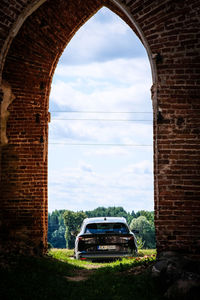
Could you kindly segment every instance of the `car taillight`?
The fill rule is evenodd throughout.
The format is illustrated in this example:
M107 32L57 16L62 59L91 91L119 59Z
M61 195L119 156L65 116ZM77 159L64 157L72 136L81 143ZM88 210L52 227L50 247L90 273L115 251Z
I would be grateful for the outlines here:
M93 240L90 238L84 237L80 236L79 238L78 236L78 241L82 241L88 243L86 242L90 242Z
M123 239L127 241L134 240L134 237L132 236L128 237L124 237Z

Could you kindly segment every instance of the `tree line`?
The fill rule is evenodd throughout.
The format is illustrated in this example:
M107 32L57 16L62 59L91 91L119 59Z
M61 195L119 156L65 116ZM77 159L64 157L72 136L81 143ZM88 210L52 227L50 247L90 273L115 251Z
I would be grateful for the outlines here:
M79 230L83 220L86 218L97 217L123 217L126 219L129 226L131 230L138 230L139 232L136 236L138 243L139 248L156 248L155 241L154 213L155 212L142 210L135 213L134 211L130 212L126 212L123 207L99 207L95 209L88 211L81 211L75 212L68 210L56 210L48 214L48 241L50 245L55 248L67 248L71 249L74 248L75 237L72 233Z

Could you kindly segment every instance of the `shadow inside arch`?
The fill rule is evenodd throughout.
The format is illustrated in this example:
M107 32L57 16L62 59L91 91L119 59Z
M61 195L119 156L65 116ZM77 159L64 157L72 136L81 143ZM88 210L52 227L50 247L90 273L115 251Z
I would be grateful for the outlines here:
M134 299L139 300L160 299L161 292L156 281L151 278L150 269L153 260L144 259L140 261L135 260L131 263L117 262L110 264L106 264L100 267L88 269L82 266L77 266L72 263L61 261L48 256L44 257L30 257L20 256L12 260L12 264L6 268L0 268L0 274L1 278L0 285L0 291L2 299L19 299L23 300L28 299L69 299L71 300L80 299L84 300L89 299L95 299L99 300L106 299L112 300L121 299ZM79 274L79 279L77 280L77 274ZM73 278L76 280L71 280Z

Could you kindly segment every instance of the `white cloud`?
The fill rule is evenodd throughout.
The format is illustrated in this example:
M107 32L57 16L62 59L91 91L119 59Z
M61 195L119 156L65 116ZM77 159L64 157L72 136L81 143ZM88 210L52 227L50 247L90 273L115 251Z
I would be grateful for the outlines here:
M93 171L91 165L87 164L84 162L83 161L80 165L80 169L84 172L87 172L92 173Z
M120 170L111 174L91 172L86 170L81 166L78 168L70 168L52 172L49 180L51 188L50 189L50 196L53 200L54 197L59 200L60 209L63 208L69 209L71 207L76 210L80 210L84 207L86 209L91 209L100 206L110 206L108 205L122 206L129 211L141 209L152 209L153 188L152 175L151 176L152 169L147 161L144 161ZM52 200L50 210L53 209L54 205ZM150 172L146 173L145 168ZM143 173L141 173L141 169L143 169ZM90 165L90 170L93 169Z
M76 67L74 71L72 67L68 67L64 68L66 74L70 74L69 78L69 82L58 80L52 85L51 99L53 103L61 107L64 111L66 106L69 110L107 112L112 111L116 112L125 111L129 112L147 111L151 112L150 87L150 80L146 79L149 68L144 59L140 60L133 59L129 61L123 60L94 64L99 67L100 73L96 72L95 67L90 65ZM60 142L73 142L71 143L86 141L104 143L146 144L152 144L152 127L151 122L142 122L94 121L98 119L126 120L130 119L135 120L152 120L152 114L122 114L117 113L113 114L83 113L74 114L66 113L53 113L50 131L50 139L56 140ZM70 78L71 74L77 75L77 79ZM74 121L69 119L83 119L83 121L79 120ZM126 67L130 69L130 73L126 69ZM86 74L84 78L83 74L85 70ZM93 79L93 72L95 77L99 78ZM94 86L90 86L92 80ZM91 119L93 121L88 121L84 119ZM115 74L118 67L117 75Z
M93 121L95 122L85 121L53 121L53 126L50 131L50 135L49 140L50 143L70 143L74 144L79 143L113 144L140 145L152 145L153 141L152 124L143 124L135 122L134 123L128 122L124 124L119 124L120 122L116 124L112 122L102 122L104 123Z
M138 60L133 59L131 60L120 60L109 62L92 64L92 65L72 67L58 67L57 75L62 73L62 77L57 78L53 83L51 92L50 103L51 107L55 105L61 109L70 108L70 110L95 111L147 111L145 110L151 111L152 107L150 98L151 78L149 65L147 63L144 59Z
M71 64L73 65L78 64L83 64L94 61L105 61L120 57L123 55L124 57L145 56L146 54L145 50L142 44L129 26L116 15L106 8L103 8L93 17L86 22L78 31L71 40L61 58L60 63Z
M92 155L97 157L98 160L98 156L107 156L105 157L112 156L112 157L119 156L129 156L130 152L128 149L120 147L112 147L112 146L108 148L102 147L97 148L99 149L88 150L86 153L86 155L90 156Z
M153 166L153 161L145 160L144 161L133 164L130 164L126 170L125 168L125 172L128 174L136 173L137 174L152 174Z
M147 58L134 58L130 59L121 58L110 61L102 62L96 62L90 63L83 65L72 66L63 64L59 65L58 66L55 72L55 75L60 76L65 76L65 78L70 78L74 77L75 78L78 76L85 79L86 78L96 79L100 80L101 79L105 81L109 80L113 80L114 78L123 83L130 84L134 84L135 82L142 81L147 84L151 82L150 64Z
M139 83L129 87L120 87L116 85L111 85L105 88L103 87L99 89L97 88L90 95L83 91L82 92L77 89L69 84L62 82L60 82L53 86L52 93L52 99L58 106L63 107L69 107L73 110L77 110L88 111L86 110L95 111L111 111L114 109L117 111L127 110L134 111L138 111L139 108L147 102L148 104L150 96L147 100L147 94L150 94L146 85L142 83Z

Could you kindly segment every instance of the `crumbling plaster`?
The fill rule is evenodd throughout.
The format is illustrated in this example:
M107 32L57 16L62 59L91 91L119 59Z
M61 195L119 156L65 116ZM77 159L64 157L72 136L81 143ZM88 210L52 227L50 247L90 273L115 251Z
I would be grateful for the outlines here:
M5 81L2 81L2 85L1 83L3 94L3 99L1 103L1 146L3 146L7 144L8 142L7 133L6 135L7 121L10 114L8 110L9 107L15 98L15 97L12 92L11 86Z

